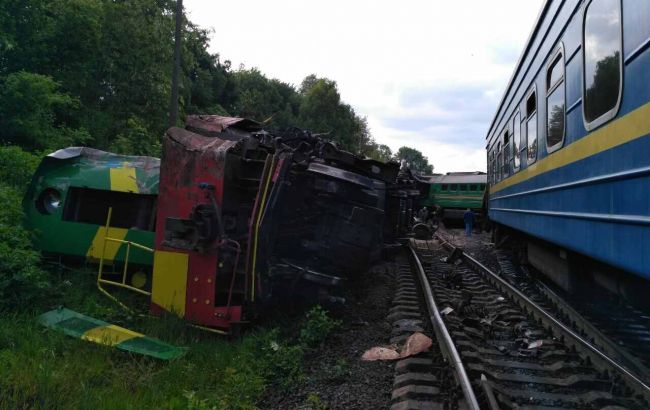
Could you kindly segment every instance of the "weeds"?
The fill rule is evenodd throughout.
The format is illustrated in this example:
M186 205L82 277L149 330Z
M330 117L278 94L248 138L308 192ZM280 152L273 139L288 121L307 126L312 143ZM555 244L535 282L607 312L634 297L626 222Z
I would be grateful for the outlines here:
M327 337L330 333L341 325L340 321L330 318L326 310L319 305L318 305L307 312L306 321L300 332L300 342L307 347L314 347L324 342Z
M306 401L306 405L307 409L312 410L326 410L327 406L325 402L321 399L319 395L315 394L309 394Z

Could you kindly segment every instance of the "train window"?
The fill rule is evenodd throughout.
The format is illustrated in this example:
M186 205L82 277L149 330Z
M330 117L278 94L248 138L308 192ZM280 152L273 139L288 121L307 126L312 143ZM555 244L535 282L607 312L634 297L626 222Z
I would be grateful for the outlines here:
M458 188L457 184L451 184L450 187L450 191L457 191L458 189Z
M483 191L486 189L486 184L480 184L480 190Z
M560 48L548 69L546 83L547 81L547 134L546 138L547 150L549 153L559 149L562 145L564 139L565 129L565 98L564 75L564 64L562 51Z
M111 222L111 226L120 228L135 229L150 231L155 230L155 215L156 195L147 195L85 188L71 187L68 192L62 218L66 221L85 223L97 225L105 225L109 206L113 208Z
M477 190L477 185L474 184L470 186L470 191L477 191L478 189Z
M584 15L583 36L583 114L587 130L591 130L616 116L620 103L622 88L622 51L621 0L592 0L587 4Z
M520 167L520 159L521 139L521 125L520 114L521 113L517 112L514 117L513 122L513 138L512 136L513 144L513 162L515 173Z
M504 133L503 161L502 168L503 166L502 173L504 178L509 175L510 153L510 133L507 128Z
M446 184L442 184L441 187L441 191L447 191L448 187L448 185Z
M496 177L496 180L499 181L502 179L501 173L502 167L502 156L501 143L497 143L497 151L496 156L497 154L496 167L495 173Z
M459 191L466 191L468 190L468 186L465 184L460 184L459 187Z
M535 162L537 158L538 141L537 140L537 121L536 98L536 92L534 89L529 95L526 101L527 119L526 125L527 137L527 164L531 164Z

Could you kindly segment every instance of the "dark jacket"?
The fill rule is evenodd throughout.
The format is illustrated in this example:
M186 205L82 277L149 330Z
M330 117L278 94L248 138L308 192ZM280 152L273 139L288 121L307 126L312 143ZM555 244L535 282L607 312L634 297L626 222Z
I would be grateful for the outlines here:
M471 210L464 212L464 216L463 218L465 223L467 224L471 224L474 222L474 218L475 218L474 214Z

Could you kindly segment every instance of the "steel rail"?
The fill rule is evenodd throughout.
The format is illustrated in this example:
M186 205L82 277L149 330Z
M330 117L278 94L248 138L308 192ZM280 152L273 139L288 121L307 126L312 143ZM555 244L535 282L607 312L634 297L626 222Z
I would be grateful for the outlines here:
M524 309L546 321L556 333L564 339L566 344L567 339L575 341L575 347L582 347L582 349L594 363L599 363L602 370L609 368L613 368L636 392L644 397L646 401L650 402L650 386L630 371L608 356L554 317L512 285L491 270L469 254L463 252L460 257L500 290L508 292L512 296L519 299L523 304ZM442 245L450 251L457 248L450 242L440 235L436 233L436 237L442 241Z
M567 302L545 284L540 282L537 284L541 293L555 305L556 309L570 317L575 322L574 327L586 334L591 338L593 344L600 346L603 351L610 356L617 358L623 364L625 368L633 370L638 377L646 380L650 380L650 371L640 360L618 345L611 339L600 331L595 325L590 322Z
M455 370L458 382L461 388L469 409L476 410L480 409L477 399L458 352L439 312L433 294L433 292L427 278L423 267L410 241L408 247L410 251L417 269L418 277L424 292L424 298L426 302L430 317L429 318L436 333L438 340L442 342L441 349L453 366Z

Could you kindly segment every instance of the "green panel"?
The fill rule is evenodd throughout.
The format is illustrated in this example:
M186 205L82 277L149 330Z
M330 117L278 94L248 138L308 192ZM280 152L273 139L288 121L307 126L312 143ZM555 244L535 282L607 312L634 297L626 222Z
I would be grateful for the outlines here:
M83 334L92 329L98 327L108 325L108 323L89 317L65 308L60 308L42 314L38 319L39 323L47 327L62 331L67 335L80 338Z
M164 360L170 360L181 356L186 353L187 348L174 346L156 339L145 336L140 334L79 313L65 308L59 308L43 314L38 318L39 323L45 326L62 332L66 335L91 341L105 345L111 345L118 349L149 356ZM114 344L107 340L97 340L92 338L93 333L102 334L102 332L116 336L114 340L127 339L121 342Z
M147 337L141 337L139 338L134 338L127 341L123 342L116 346L117 348L128 351L158 358L164 360L169 360L174 359L183 355L187 352L188 349L183 347L177 347L163 342L159 340Z

